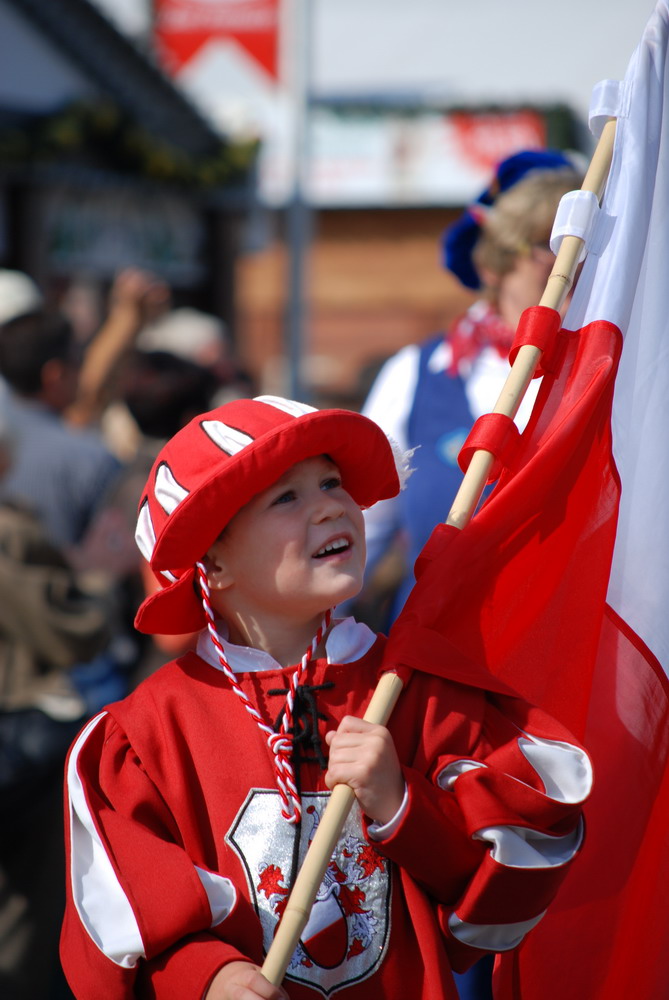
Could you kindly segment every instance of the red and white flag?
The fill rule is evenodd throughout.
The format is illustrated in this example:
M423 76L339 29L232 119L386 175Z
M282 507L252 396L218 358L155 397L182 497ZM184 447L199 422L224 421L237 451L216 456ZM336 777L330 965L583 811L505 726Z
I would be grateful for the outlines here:
M595 787L586 809L586 845L544 920L497 970L496 995L504 1000L600 1000L654 1000L669 996L669 775L669 446L669 270L669 0L660 0L622 83L599 89L601 113L618 119L611 173L586 260L565 323L564 360L557 376L545 376L535 409L511 468L502 475L490 499L462 532L440 525L417 563L417 584L390 636L388 657L425 670L424 652L439 651L453 676L484 665L569 727L587 748L594 762Z

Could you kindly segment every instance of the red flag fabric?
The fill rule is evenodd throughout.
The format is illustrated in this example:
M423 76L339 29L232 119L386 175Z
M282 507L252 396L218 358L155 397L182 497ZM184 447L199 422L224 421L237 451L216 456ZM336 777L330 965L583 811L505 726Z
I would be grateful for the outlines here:
M619 119L611 175L586 262L565 322L566 357L559 373L544 377L534 413L512 462L486 503L462 532L440 525L416 565L417 584L390 636L386 659L425 670L425 651L432 640L433 669L461 675L485 667L565 724L583 742L593 761L596 784L585 810L587 829L585 846L547 915L519 947L496 963L495 994L501 1000L614 1000L630 997L646 1000L669 996L669 919L665 911L669 885L667 754L669 750L669 509L669 456L664 439L669 422L669 322L665 296L669 206L669 5L660 0L624 81L599 90L600 112Z
M435 529L416 566L417 583L390 634L387 660L466 680L483 666L524 694L530 689L535 703L546 707L577 735L583 731L590 701L583 685L566 676L565 668L595 659L599 636L591 622L600 618L605 599L616 524L619 485L611 456L610 417L613 385L620 342L619 332L608 323L596 323L583 333L568 334L568 349L560 375L544 379L531 420L513 465L487 503L463 532L443 524ZM425 663L426 638L432 643L433 659Z

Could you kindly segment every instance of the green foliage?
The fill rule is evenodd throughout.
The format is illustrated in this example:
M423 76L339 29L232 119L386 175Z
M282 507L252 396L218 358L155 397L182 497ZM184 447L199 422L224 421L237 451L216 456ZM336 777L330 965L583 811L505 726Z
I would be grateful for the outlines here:
M242 184L251 168L257 152L257 141L237 142L223 140L204 156L194 156L148 131L109 100L94 102L76 102L48 115L26 117L20 124L0 124L0 166L59 163L76 163L124 174L133 174L155 181L202 190L209 190Z

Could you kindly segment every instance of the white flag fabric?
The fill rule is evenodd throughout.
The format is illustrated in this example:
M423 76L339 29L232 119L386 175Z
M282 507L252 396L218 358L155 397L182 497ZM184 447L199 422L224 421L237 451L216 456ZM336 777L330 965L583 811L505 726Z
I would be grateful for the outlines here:
M653 652L666 671L669 660L669 449L666 438L669 424L669 3L660 0L620 87L608 89L614 98L607 110L617 121L613 160L592 249L586 261L564 324L567 329L579 329L594 320L609 320L622 331L624 344L615 389L612 423L614 456L622 483L618 529L608 596L609 604Z
M579 734L595 763L595 788L586 815L588 830L580 866L576 865L548 916L499 977L496 995L504 1000L622 1000L658 1000L669 995L669 870L667 832L669 813L669 427L669 2L659 0L622 83L600 87L604 113L617 119L613 159L602 206L563 327L587 338L601 322L612 324L622 337L622 351L615 383L610 426L613 457L621 491L605 606L593 627L600 629L598 652L591 674L565 666L565 685L587 686L589 705L586 722Z

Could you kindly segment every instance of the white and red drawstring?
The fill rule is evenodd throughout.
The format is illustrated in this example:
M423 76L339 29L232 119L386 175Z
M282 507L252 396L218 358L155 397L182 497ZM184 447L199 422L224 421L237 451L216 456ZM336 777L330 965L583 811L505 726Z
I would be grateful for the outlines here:
M251 701L239 686L237 677L227 661L221 641L215 627L215 619L211 603L210 589L204 564L197 562L197 569L208 632L216 651L222 668L233 690L265 736L275 762L276 782L282 805L282 815L289 823L298 824L301 818L301 803L292 764L293 735L291 731L294 721L293 717L295 694L304 673L330 624L332 612L328 609L316 634L290 679L282 721L279 731L275 732L264 720Z

